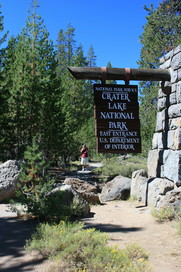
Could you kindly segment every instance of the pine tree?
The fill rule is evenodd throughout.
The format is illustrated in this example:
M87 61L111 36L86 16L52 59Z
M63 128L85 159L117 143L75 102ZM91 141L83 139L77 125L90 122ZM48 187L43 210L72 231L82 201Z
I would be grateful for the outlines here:
M93 47L91 44L87 53L88 66L91 67L95 67L96 65L96 58Z
M4 17L2 14L1 10L0 11L0 30L1 34L0 41L0 77L1 81L0 88L0 132L1 130L0 137L0 160L4 160L4 159L7 154L5 154L4 149L5 146L9 146L9 142L7 141L6 140L6 129L9 128L8 123L8 112L6 100L7 100L8 94L5 87L5 82L6 76L4 71L5 59L5 48L3 48L3 45L7 38L8 34L8 32L5 32L4 34L4 27L3 23ZM1 8L1 4L0 7Z
M92 85L87 81L79 81L73 78L66 68L69 65L77 66L81 67L88 66L88 61L84 54L82 45L77 46L74 38L75 34L74 32L75 30L70 24L66 30L66 31L61 30L58 37L57 52L57 57L59 64L58 74L61 79L63 90L61 102L64 121L63 123L64 139L62 142L62 156L64 159L65 164L69 157L79 152L80 146L80 141L77 140L77 136L86 121L87 122L92 115L93 117L93 102ZM62 55L64 57L62 60Z
M48 38L49 34L46 29L41 18L37 13L38 3L34 0L33 1L26 24L26 26L18 36L13 46L11 41L7 50L7 58L6 62L10 64L6 66L6 74L7 76L6 85L9 95L7 102L11 125L11 135L13 135L14 141L14 146L10 149L16 151L16 157L20 158L22 155L26 146L30 144L34 136L38 136L46 154L52 153L51 149L55 149L55 134L52 136L52 132L59 134L61 129L59 111L60 107L57 103L57 98L56 96L61 94L60 85L60 81L57 77L56 71L57 65L53 44ZM58 121L58 125L56 128L55 125Z

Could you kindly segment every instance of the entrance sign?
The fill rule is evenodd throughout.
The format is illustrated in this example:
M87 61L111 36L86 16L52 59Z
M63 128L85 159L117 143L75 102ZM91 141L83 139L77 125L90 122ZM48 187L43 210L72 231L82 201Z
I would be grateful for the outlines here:
M140 153L141 151L140 123L139 116L138 91L138 85L122 85L100 84L94 84L94 97L95 109L94 113L95 123L95 131L97 142L97 151L100 153Z

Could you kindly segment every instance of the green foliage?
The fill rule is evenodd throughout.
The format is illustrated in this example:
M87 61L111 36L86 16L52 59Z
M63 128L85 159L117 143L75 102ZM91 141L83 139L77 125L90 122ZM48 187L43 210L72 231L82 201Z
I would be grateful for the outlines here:
M53 45L49 38L49 34L46 29L41 18L37 13L38 3L33 0L32 7L29 11L29 15L26 22L26 25L18 36L9 40L8 46L7 46L3 63L4 67L3 71L4 79L3 83L6 94L4 97L4 103L6 106L2 114L2 118L5 125L3 131L3 141L0 149L4 151L6 159L14 157L18 159L22 158L26 146L30 144L34 135L41 139L41 143L47 156L50 156L57 147L59 143L59 137L54 137L61 135L61 126L56 124L58 119L61 123L61 115L60 106L57 102L57 97L61 94L60 82L56 74L56 69L57 63L55 59L55 54Z
M114 177L118 175L122 175L122 176L131 178L133 172L140 169L145 169L145 171L147 167L146 164L146 159L142 159L137 156L132 156L134 157L124 160L119 160L118 157L109 158L105 159L102 160L104 166L96 170L100 175Z
M163 207L160 209L153 209L151 213L153 217L155 217L157 222L161 223L165 221L167 221L176 220L181 221L181 210L177 210L172 206L168 206L170 207Z
M74 38L75 34L75 29L69 24L66 31L60 30L57 42L57 46L56 57L58 61L58 67L57 72L61 79L63 90L60 100L62 116L63 116L63 122L62 126L64 134L62 140L61 148L62 152L61 156L64 158L65 163L73 156L78 157L79 155L80 146L82 145L82 134L84 138L90 137L89 134L90 129L86 127L91 123L93 112L93 106L92 81L78 81L73 78L65 67L72 65L75 66L85 67L83 66L94 65L95 57L93 52L93 48L91 47L89 52L88 59L84 56L83 48L82 45L76 46L76 42Z
M43 153L39 151L39 146L38 146L35 138L33 138L32 145L27 147L27 149L24 154L24 161L21 166L21 171L19 176L21 184L20 182L16 195L19 202L27 208L27 212L39 217L39 218L44 219L48 216L51 216L52 213L49 214L51 201L48 197L48 192L50 192L53 187L55 180L51 180L46 173L48 165L43 158Z
M21 171L19 177L21 182L18 187L16 194L16 201L22 205L23 205L25 212L30 215L37 216L41 221L58 222L62 219L82 215L82 205L78 199L74 196L73 200L68 202L66 199L65 193L62 191L56 191L56 194L52 190L55 183L55 179L49 178L51 177L47 174L48 164L45 162L43 154L39 149L39 145L34 137L33 139L32 145L27 147L27 149L24 154L24 161L21 166ZM18 209L16 209L16 203L11 207L18 212Z
M121 271L142 272L150 271L147 259L148 257L144 250L136 245L130 245L124 250L120 250L116 247L110 247L106 246L107 240L107 235L93 229L83 229L83 223L71 223L62 221L57 225L42 224L38 227L37 231L27 243L26 248L29 251L36 250L46 257L51 258L56 262L51 269L51 271L80 271L84 272L93 271L117 272ZM63 264L65 270L61 270Z

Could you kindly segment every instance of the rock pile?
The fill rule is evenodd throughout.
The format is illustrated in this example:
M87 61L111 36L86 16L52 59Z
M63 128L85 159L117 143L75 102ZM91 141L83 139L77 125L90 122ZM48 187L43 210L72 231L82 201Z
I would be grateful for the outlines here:
M139 200L145 204L157 207L168 206L172 205L176 208L181 207L181 188L180 190L181 182L181 45L180 45L160 59L160 69L169 69L171 77L171 82L162 82L158 94L156 128L152 142L152 150L149 151L148 160L148 177L142 172L138 171L133 173L132 177L131 196L136 196Z
M170 86L168 83L166 88L163 87L159 89L158 98L158 113L157 111L156 129L153 137L152 146L152 150L150 150L148 158L148 177L158 177L166 179L173 181L176 185L181 186L181 44L179 46L160 59L160 68L165 69L170 69L171 79Z

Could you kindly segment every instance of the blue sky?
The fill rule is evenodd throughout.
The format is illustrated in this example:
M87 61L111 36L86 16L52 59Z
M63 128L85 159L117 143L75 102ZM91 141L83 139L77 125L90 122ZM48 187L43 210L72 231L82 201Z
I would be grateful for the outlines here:
M60 29L65 29L70 22L75 29L75 37L78 46L81 43L83 47L85 55L92 44L97 58L97 66L99 67L108 65L107 64L109 60L114 68L126 68L124 67L134 68L138 67L137 62L139 58L141 46L139 42L139 37L143 31L143 27L146 22L145 16L147 16L147 12L143 8L145 4L148 6L152 3L156 8L161 1L155 0L91 0L87 1L83 0L39 0L40 6L38 13L43 19L51 38L55 43ZM25 25L26 19L28 15L27 11L31 4L31 0L0 0L2 13L4 17L4 24L5 30L9 30L9 37L12 35L16 36Z

